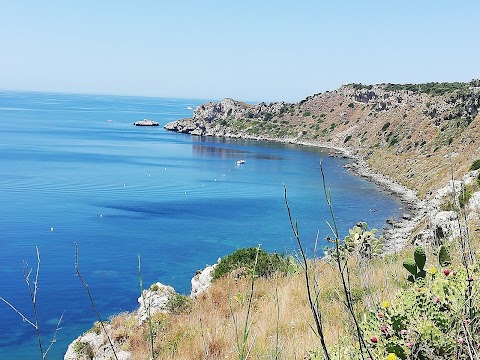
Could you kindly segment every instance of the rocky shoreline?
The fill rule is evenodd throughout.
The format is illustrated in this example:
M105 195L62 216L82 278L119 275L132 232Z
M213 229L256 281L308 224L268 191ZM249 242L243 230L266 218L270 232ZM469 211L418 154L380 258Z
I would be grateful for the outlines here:
M268 141L312 147L323 148L330 152L330 156L338 156L354 160L345 167L354 174L362 177L376 184L381 188L399 198L406 210L405 214L397 219L385 219L392 227L384 230L384 248L386 253L391 253L397 251L403 247L420 223L424 221L427 211L427 207L425 201L419 199L415 192L401 185L384 175L373 171L359 153L355 153L351 150L325 143L301 140L292 137L282 138L276 138L264 136L254 136L246 134L217 131L211 129L207 131L207 136L218 137L224 137L258 141ZM182 119L167 124L163 127L167 130L200 136L199 135L205 134L205 128L199 129L192 119ZM422 241L428 241L428 232L416 237L424 240Z

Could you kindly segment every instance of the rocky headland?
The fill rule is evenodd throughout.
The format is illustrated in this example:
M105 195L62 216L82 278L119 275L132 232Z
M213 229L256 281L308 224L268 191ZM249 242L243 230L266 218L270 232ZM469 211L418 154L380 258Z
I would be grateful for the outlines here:
M274 102L253 105L227 98L219 102L209 102L196 108L192 117L165 124L165 129L200 136L214 136L284 142L333 149L337 155L355 159L349 170L376 183L400 197L409 211L402 218L388 221L394 226L385 233L388 240L387 249L393 251L404 245L407 240L428 242L442 233L436 230L439 221L436 217L441 211L441 203L432 201L438 194L439 189L451 187L451 177L458 179L467 173L472 161L480 156L479 135L480 81L474 80L469 83L385 84L370 85L356 84L345 85L336 90L313 95L297 103Z

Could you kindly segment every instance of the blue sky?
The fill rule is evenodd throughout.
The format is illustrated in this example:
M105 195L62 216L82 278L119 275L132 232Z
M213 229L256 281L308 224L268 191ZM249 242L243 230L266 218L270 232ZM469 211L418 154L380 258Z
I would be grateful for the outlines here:
M108 0L58 1L0 1L0 89L105 94L136 95L209 99L233 98L246 101L298 101L312 94L337 88L344 83L359 82L370 84L387 82L468 81L479 76L480 56L478 20L480 0L418 0L350 1L344 0L244 1L112 1Z

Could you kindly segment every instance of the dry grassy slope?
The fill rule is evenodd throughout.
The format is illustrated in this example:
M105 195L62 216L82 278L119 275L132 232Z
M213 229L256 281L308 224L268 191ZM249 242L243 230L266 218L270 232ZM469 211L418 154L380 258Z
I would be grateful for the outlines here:
M457 176L465 173L473 160L480 157L479 145L479 126L480 90L477 82L473 81L462 89L437 95L405 90L390 90L384 85L374 85L368 89L353 85L346 85L337 90L311 96L296 104L261 104L250 108L250 114L219 111L214 118L201 123L218 135L255 137L286 140L346 148L364 157L374 171L385 174L407 187L417 190L421 197L426 196L431 190L442 186L451 176L452 163ZM236 107L244 111L246 103ZM193 120L201 121L198 116ZM453 163L449 160L453 155Z
M405 91L390 93L386 92L382 95L395 99L383 108L384 100L375 99L367 102L356 101L358 94L347 87L331 95L320 95L299 105L300 109L308 109L312 115L322 110L324 114L327 106L332 108L326 113L323 128L337 124L334 130L324 137L327 143L357 151L366 158L373 170L385 174L410 188L418 190L420 196L426 195L429 191L442 185L450 178L452 165L457 175L466 173L473 159L480 157L479 146L479 132L480 116L476 115L466 127L468 121L461 118L445 119L445 117L455 116L456 106L449 107L447 102L453 95L432 96L425 94L410 94ZM318 139L314 131L312 137L308 131L305 137ZM445 109L436 112L431 109ZM402 98L401 102L396 101L398 97ZM456 155L450 160L452 153Z

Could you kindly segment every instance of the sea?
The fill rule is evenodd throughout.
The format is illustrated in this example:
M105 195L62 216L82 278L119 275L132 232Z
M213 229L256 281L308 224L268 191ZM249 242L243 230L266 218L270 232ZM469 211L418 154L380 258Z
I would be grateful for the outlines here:
M20 314L33 323L37 322L44 351L52 344L47 359L62 359L69 343L92 326L96 316L85 287L76 274L75 264L88 286L99 314L105 320L115 314L136 310L140 293L139 268L145 288L155 282L171 285L180 293L190 294L192 276L199 270L241 247L255 247L296 256L298 247L290 227L284 196L285 188L293 217L297 219L301 238L309 256L313 256L316 238L320 255L328 237L332 235L328 224L333 224L324 194L320 162L325 174L325 185L329 190L341 238L358 221L366 221L371 228L384 228L386 219L400 216L404 211L400 201L374 184L353 175L344 167L350 160L331 156L330 150L296 145L180 134L164 130L163 125L170 121L192 116L194 108L209 99L182 99L2 91L0 99L0 296L12 305L0 301L0 359L40 359L40 351L36 330ZM132 123L145 118L158 121L159 127L136 127ZM34 295L36 316L32 304ZM57 326L55 341L51 343Z

